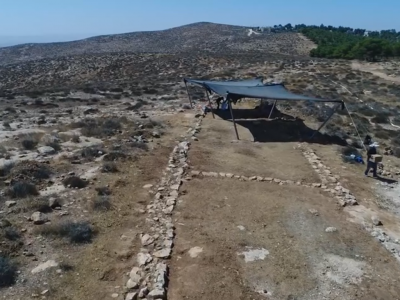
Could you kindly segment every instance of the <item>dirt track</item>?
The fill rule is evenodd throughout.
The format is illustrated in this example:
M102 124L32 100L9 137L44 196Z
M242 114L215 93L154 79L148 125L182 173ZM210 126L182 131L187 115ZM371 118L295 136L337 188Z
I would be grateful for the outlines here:
M387 299L397 299L400 292L399 284L400 266L396 259L363 229L361 225L350 222L348 216L330 195L319 189L293 185L285 186L268 182L242 181L232 178L221 178L199 177L185 183L182 188L183 193L175 213L177 232L170 270L169 299ZM294 143L259 144L250 142L251 137L244 127L238 127L244 141L232 144L233 131L229 122L209 118L204 121L199 143L193 145L189 156L192 169L219 172L229 172L246 176L269 176L286 180L301 180L305 182L317 182L314 171L298 150L293 149ZM327 227L334 227L338 231L326 232Z

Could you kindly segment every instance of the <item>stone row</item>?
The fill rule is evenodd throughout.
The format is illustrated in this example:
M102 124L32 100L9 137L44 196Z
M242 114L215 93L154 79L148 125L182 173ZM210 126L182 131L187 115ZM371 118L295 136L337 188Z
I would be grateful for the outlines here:
M165 169L159 185L155 187L149 184L144 186L151 193L154 195L153 200L147 206L147 216L146 220L149 228L148 232L141 234L140 238L142 247L140 251L137 255L137 264L128 275L128 279L126 285L127 292L125 296L125 300L143 299L166 299L167 295L168 269L167 259L171 256L175 231L172 218L172 214L179 196L179 190L184 179L185 173L188 167L187 159L190 143L187 139L197 140L196 134L200 132L201 127L202 117L197 119L195 126L188 131L188 135L183 137L184 141L180 141L174 148L169 158L168 165Z
M381 228L378 227L382 225L381 221L376 217L372 217L372 225L364 223L364 228L376 239L400 262L400 239L395 239L386 234L386 232ZM356 205L358 204L355 197L351 193L349 190L341 186L340 182L336 182L332 181L330 184L329 192L334 195L342 206L351 205ZM323 165L320 158L316 155L314 151L308 149L303 152L304 155L316 171L320 176L322 182L329 180L329 177L332 177L329 168ZM339 180L341 177L334 176L335 179Z
M191 177L215 177L213 178L221 177L225 178L236 179L240 181L254 181L261 182L274 183L280 185L294 185L312 188L320 188L325 189L328 187L320 183L305 183L300 181L296 181L280 179L271 177L255 176L249 176L251 177L236 174L220 172L211 172L192 170L190 173Z
M332 174L330 168L323 164L323 163L313 150L309 149L302 150L302 152L305 157L319 177L323 185L325 186L324 191L329 193L336 198L338 202L341 206L354 205L358 204L355 196L351 193L349 189L344 188L339 181L340 180L340 176Z

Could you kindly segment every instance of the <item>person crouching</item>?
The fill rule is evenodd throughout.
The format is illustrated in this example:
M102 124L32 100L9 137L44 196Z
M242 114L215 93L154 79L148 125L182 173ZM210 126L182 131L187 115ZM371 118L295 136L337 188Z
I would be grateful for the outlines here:
M365 175L366 177L372 168L373 172L373 177L378 177L377 174L377 162L373 161L371 156L377 154L377 149L376 149L379 145L375 142L371 144L370 144L368 148L367 155L367 168L365 172Z

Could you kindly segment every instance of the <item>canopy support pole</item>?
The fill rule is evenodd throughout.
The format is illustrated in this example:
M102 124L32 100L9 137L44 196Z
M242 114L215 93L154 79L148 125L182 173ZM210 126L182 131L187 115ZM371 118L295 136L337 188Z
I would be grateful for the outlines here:
M331 118L339 107L340 106L342 106L342 104L338 104L340 105L336 106L328 117L319 127L312 135L310 138L311 139L322 129Z
M232 120L233 122L236 135L237 140L239 140L239 137L236 124L233 113L231 101L230 99L227 99L229 108L231 115Z
M185 85L189 100L191 108L193 108L192 100L189 92L186 80L184 81Z
M268 119L270 119L272 115L274 109L277 102L277 100L275 100L270 112L269 117L268 115Z
M345 103L343 101L343 105L347 112L351 120L353 125L360 140L361 144L366 152L366 150L367 150L364 144L363 140L362 140L356 125L352 117L350 112L347 107Z
M214 114L213 109L210 98L209 94L207 90L208 89L205 89L206 91L207 96L211 112L212 112L213 119L215 119L215 115Z

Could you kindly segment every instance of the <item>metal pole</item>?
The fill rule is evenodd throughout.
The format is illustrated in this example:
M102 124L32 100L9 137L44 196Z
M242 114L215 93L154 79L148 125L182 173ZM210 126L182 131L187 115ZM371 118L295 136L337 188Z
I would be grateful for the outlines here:
M190 94L188 88L186 80L184 81L185 85L189 100L191 108L193 108L193 106Z
M212 106L208 91L207 92L207 88L206 90L205 88L207 96L211 112L212 112L213 119L215 119L215 117Z
M270 112L269 117L268 115L268 119L270 119L275 106L277 102L277 100L275 100Z
M231 102L231 101L228 97L227 102L228 100L228 105L230 110L231 116L233 122L236 135L238 141L239 139L239 137L237 129L236 124L233 113Z
M315 134L319 132L321 130L334 114L338 108L338 107L342 105L340 104L339 106L335 107L332 112L329 116L320 126L313 134L310 138L311 140L315 135Z

